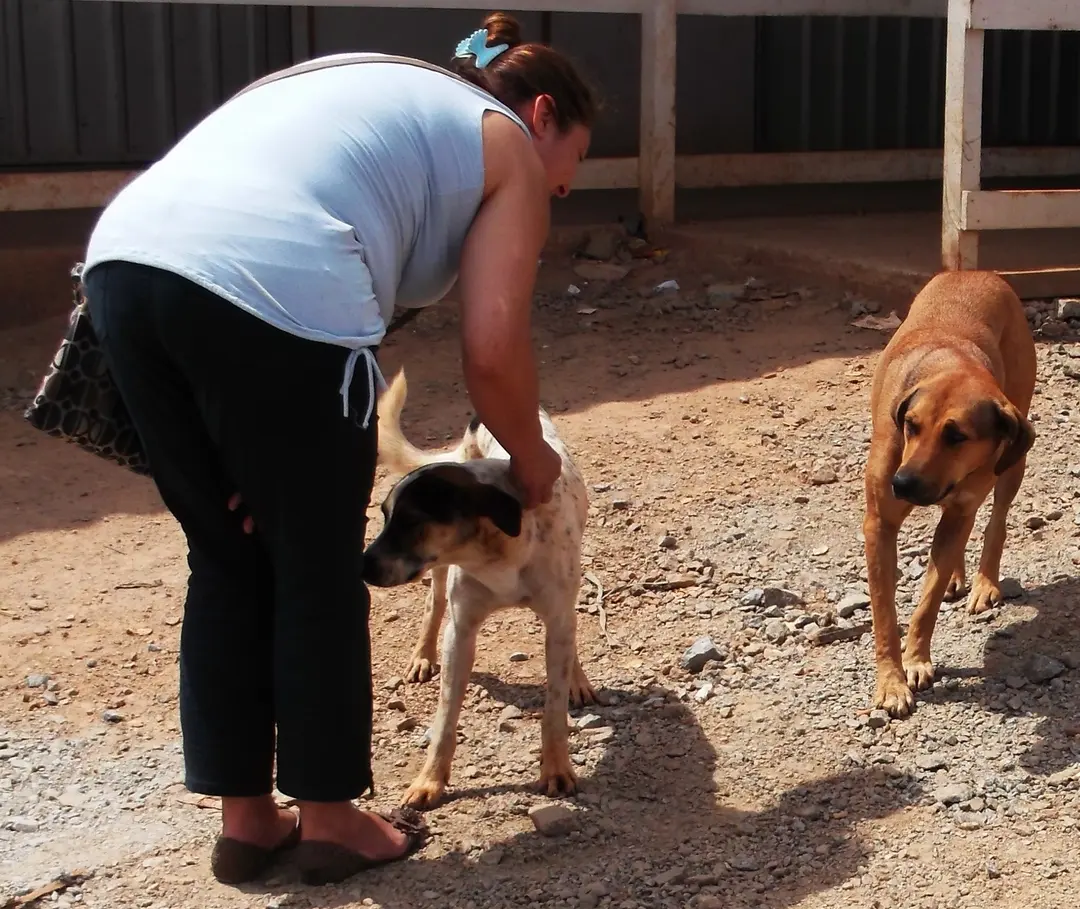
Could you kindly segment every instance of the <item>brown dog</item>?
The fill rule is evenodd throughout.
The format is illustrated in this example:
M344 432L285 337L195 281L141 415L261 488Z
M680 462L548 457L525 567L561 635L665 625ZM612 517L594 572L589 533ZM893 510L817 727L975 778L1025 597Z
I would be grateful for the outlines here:
M875 705L898 717L907 716L914 706L913 690L927 689L935 679L929 646L942 599L959 597L965 586L964 554L977 511L993 488L993 507L984 538L979 568L970 592L968 608L973 615L1001 602L999 575L1008 511L1024 477L1025 457L1036 437L1027 416L1036 378L1036 350L1020 300L1004 280L992 272L951 272L935 276L913 300L908 316L887 345L876 368L871 398L873 433L865 477L866 506L864 531L877 669ZM940 506L941 511L920 599L911 621L902 659L895 604L898 530L914 506Z

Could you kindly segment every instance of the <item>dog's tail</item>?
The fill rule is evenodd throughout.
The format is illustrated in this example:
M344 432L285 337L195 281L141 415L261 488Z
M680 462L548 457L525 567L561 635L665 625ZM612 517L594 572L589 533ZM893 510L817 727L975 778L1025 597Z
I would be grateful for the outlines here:
M402 475L429 464L463 461L463 443L453 449L439 452L430 452L417 448L405 437L401 427L400 419L407 395L407 385L404 370L400 370L395 376L387 389L381 396L378 402L378 461L391 471Z

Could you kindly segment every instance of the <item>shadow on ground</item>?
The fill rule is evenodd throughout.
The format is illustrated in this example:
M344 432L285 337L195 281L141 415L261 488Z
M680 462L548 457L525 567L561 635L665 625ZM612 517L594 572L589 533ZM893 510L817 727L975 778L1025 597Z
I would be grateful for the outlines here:
M402 894L401 880L407 876L410 890L431 891L444 906L529 906L539 901L559 905L595 906L602 895L616 906L680 907L701 905L750 906L778 909L797 905L810 894L835 888L858 875L870 852L857 830L864 821L890 816L918 797L918 786L911 778L861 770L817 776L778 792L764 793L752 781L756 775L738 752L717 754L689 708L668 699L662 707L631 706L593 774L584 778L576 831L562 838L544 838L530 829L491 845L503 854L499 864L482 863L458 853L415 860L355 879L337 888L305 889L290 882L269 890L277 894L290 893L314 906L334 909L369 899L385 909L414 909L416 896ZM528 707L539 704L543 689L490 684L492 695ZM469 802L521 787L455 788L446 810L467 810ZM751 792L761 797L759 810L739 810L724 804L729 799L746 799Z
M957 677L969 681L953 691L937 684L932 691L921 693L919 699L926 702L977 702L986 711L1008 718L1022 716L1040 718L1034 740L1015 756L1023 768L1037 777L1047 777L1080 763L1080 578L1070 577L1028 590L1020 602L1037 610L1035 617L998 626L987 639L982 670L942 666L942 677ZM1007 621L1015 603L1007 603L1002 614ZM1040 673L1057 672L1054 677L1038 681Z

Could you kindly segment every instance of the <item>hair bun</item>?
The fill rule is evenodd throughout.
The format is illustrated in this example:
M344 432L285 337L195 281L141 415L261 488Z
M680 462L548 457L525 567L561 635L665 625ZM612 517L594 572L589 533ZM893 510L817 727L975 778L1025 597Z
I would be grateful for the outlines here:
M520 25L514 16L504 12L493 12L486 17L483 24L488 33L489 37L487 44L491 47L501 44L507 44L511 49L523 43Z

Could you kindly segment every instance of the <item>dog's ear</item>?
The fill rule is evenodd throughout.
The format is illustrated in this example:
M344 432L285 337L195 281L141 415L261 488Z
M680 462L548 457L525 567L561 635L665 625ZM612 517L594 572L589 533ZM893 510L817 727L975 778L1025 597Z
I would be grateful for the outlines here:
M999 438L1007 442L1006 446L995 466L995 474L1000 476L1020 461L1032 447L1036 437L1035 431L1029 420L1010 402L995 402L995 422Z
M477 515L488 518L501 532L511 537L520 536L522 523L522 506L519 500L503 490L491 485L484 484L476 497Z
M896 427L903 433L906 416L912 402L920 390L917 385L905 392L895 407L893 414Z

